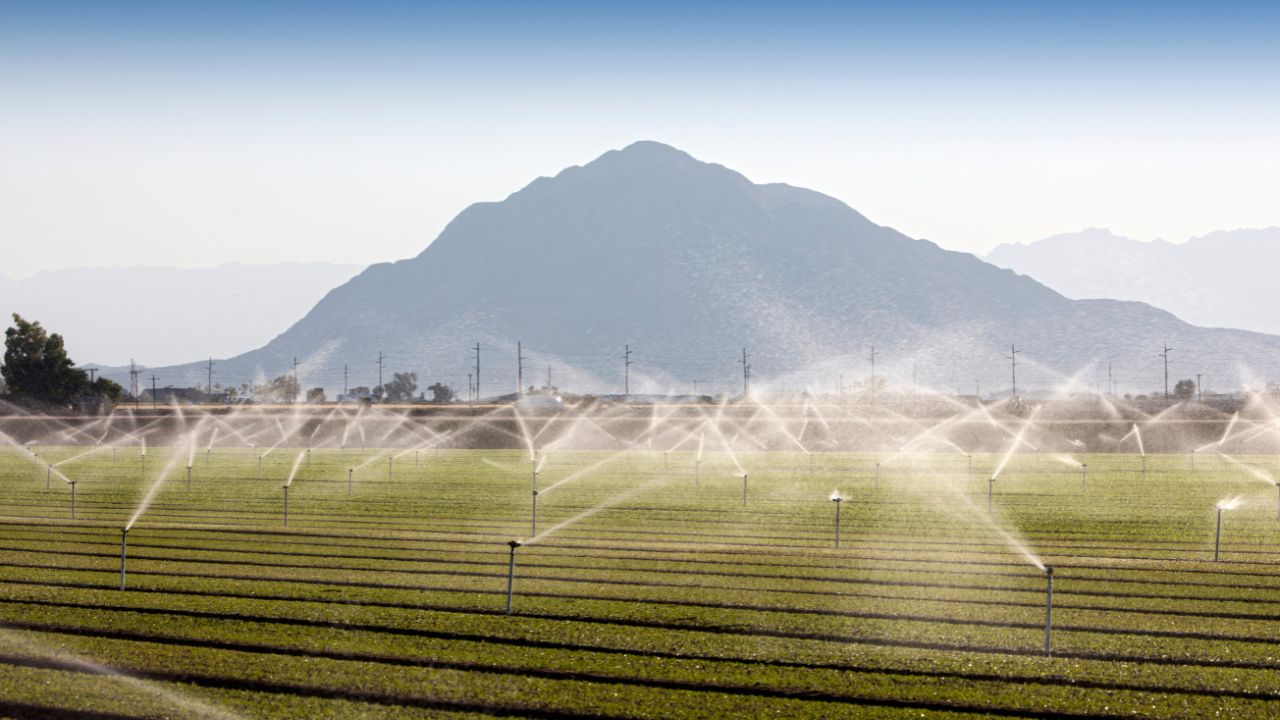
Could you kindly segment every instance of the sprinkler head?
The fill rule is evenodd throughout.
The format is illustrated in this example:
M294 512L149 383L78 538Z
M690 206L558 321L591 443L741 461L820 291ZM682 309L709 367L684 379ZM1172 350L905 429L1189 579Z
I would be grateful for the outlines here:
M532 491L532 495L536 497L539 493L536 489Z
M1054 570L1053 566L1049 565L1045 565L1045 571L1046 575L1052 577Z
M521 547L524 543L520 540L516 539L510 541L507 543L513 552L516 548Z

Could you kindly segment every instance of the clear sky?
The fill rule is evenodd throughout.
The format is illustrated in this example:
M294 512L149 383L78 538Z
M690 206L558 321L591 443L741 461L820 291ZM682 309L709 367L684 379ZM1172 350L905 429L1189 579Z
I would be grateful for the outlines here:
M738 170L757 182L782 181L831 193L876 221L949 248L981 253L996 245L1102 225L1131 237L1180 240L1214 230L1280 224L1280 47L1280 3L1046 2L759 3L747 2L280 3L0 2L0 272L13 277L70 265L157 263L189 266L307 260L367 263L416 255L467 203L501 198L532 180L639 139L655 139Z

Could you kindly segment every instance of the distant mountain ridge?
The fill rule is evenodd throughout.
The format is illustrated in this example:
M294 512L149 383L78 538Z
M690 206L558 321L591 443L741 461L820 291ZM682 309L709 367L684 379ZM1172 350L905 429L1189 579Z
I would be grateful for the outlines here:
M1178 243L1164 241L1142 242L1096 228L1055 236L1029 244L1001 244L985 257L989 262L1030 276L1071 298L1103 297L1146 302L1165 309L1194 324L1219 327L1233 327L1275 334L1280 332L1280 316L1272 310L1280 300L1280 285L1275 282L1275 269L1280 261L1280 227L1219 231Z
M723 166L706 163L658 142L640 142L534 182L499 202L476 203L462 212L415 258L374 265L326 295L306 316L262 348L222 361L228 376L265 378L289 372L296 356L302 385L340 389L348 369L350 385L376 385L375 359L385 351L388 370L416 370L422 384L441 380L465 392L477 342L482 346L482 393L508 393L516 387L516 341L525 344L526 385L540 382L549 367L557 384L578 390L621 391L623 345L633 346L632 391L673 390L740 392L744 347L756 386L834 389L842 376L851 384L868 373L868 349L877 346L879 373L901 386L915 375L920 383L958 391L1009 386L1009 344L1018 343L1020 387L1049 389L1074 376L1081 387L1097 380L1111 359L1124 385L1146 392L1159 387L1160 369L1153 356L1165 338L1178 345L1184 367L1238 380L1253 373L1280 374L1280 338L1245 332L1200 329L1146 304L1105 300L1073 301L1024 276L876 224L835 198L783 184L760 185ZM201 382L202 366L194 364L161 370L162 382ZM1258 363L1242 372L1244 356Z
M296 263L257 265L230 263L212 268L180 268L164 266L85 267L43 272L18 281L0 275L0 308L7 323L9 313L17 312L64 336L71 356L80 364L126 364L132 357L145 366L157 366L191 359L192 355L226 357L271 340L311 307L326 291L357 274L363 266L322 263Z

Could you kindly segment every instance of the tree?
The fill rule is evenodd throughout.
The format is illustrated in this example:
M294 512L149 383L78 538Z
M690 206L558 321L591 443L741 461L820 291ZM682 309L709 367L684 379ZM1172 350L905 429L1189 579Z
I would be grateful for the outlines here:
M393 379L383 385L387 402L403 402L412 400L417 387L416 383L417 377L415 372L408 373L393 373Z
M447 403L453 401L453 392L451 388L438 382L426 388L433 393L432 403Z
M13 317L14 325L6 330L4 364L0 371L8 392L44 402L66 405L74 403L85 404L97 401L118 402L122 392L121 386L103 377L91 383L86 372L76 367L66 352L63 339L58 333L50 334L37 322L30 322L15 313Z
M1173 392L1174 397L1183 400L1189 399L1194 396L1196 389L1196 384L1194 380L1188 379L1184 379L1178 381L1175 385Z
M323 403L325 400L325 392L323 388L312 388L307 391L306 396L306 401L309 403Z

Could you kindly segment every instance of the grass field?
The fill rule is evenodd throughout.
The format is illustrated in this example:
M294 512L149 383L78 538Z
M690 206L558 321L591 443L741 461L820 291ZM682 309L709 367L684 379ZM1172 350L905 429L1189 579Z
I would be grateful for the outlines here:
M889 456L825 454L753 453L736 458L748 474L747 504L738 467L728 455L708 455L695 475L692 453L552 453L538 478L539 537L516 552L513 616L504 615L510 539L531 539L531 462L518 452L458 450L401 454L388 474L387 453L275 450L264 459L260 480L256 453L226 448L195 454L188 491L185 453L150 448L144 469L137 449L98 452L57 466L76 485L76 520L72 520L69 485L42 464L74 457L86 448L37 447L40 465L11 447L0 457L0 716L129 717L983 717L1277 717L1280 713L1280 533L1271 458L1226 459L1177 455L1136 455L1081 455L1089 473L1047 454L1015 456L994 486L994 514L987 515L988 479L999 457L932 454L896 458L875 470ZM167 478L128 534L127 591L119 591L121 531L166 465ZM1027 555L1055 567L1053 655L1043 655L1046 576ZM1238 496L1244 504L1223 513L1220 560L1213 561L1217 501ZM835 546L833 489L842 494L840 548ZM282 486L297 462L284 525Z

